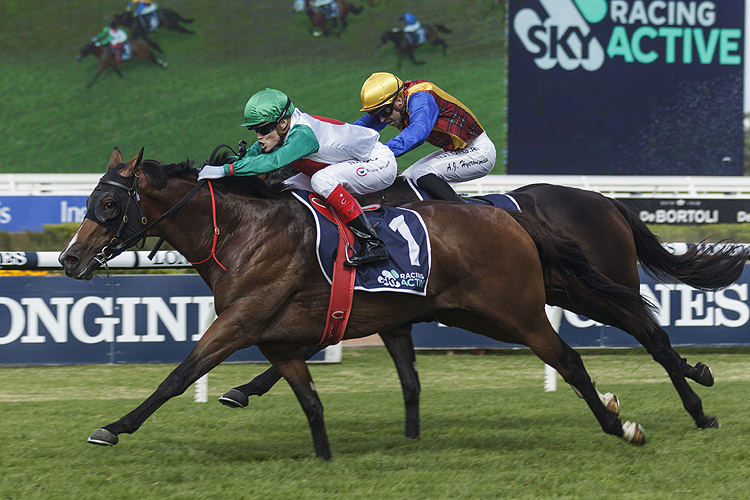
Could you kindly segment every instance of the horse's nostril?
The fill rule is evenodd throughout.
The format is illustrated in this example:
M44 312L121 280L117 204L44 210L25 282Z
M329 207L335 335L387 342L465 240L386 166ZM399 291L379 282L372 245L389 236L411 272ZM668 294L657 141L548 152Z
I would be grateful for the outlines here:
M60 261L64 268L68 269L75 268L78 264L80 260L75 256L71 255L67 255L63 257L61 257Z

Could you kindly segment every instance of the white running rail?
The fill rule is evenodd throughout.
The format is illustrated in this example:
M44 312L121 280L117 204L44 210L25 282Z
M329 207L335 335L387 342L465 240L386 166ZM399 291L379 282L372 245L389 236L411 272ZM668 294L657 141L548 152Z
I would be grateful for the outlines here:
M455 185L457 191L470 194L485 194L506 192L521 186L537 183L545 183L569 186L600 192L608 196L618 198L702 198L706 199L727 198L750 199L750 177L736 176L604 176L574 175L490 175L479 179ZM101 174L0 174L0 196L57 195L77 195L88 196L101 178Z

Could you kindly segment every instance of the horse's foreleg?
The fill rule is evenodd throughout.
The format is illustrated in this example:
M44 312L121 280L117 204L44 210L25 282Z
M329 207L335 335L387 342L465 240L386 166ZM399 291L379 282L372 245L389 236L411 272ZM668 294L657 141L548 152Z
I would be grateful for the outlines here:
M219 402L227 406L234 408L243 408L249 405L249 397L254 395L261 396L266 393L281 379L281 375L273 365L265 371L246 384L231 389L224 394L219 398ZM324 348L321 346L309 346L301 349L300 353L305 360L308 360Z
M331 460L331 453L324 421L323 406L318 396L309 370L303 359L296 350L281 346L259 345L261 351L268 360L272 362L279 372L288 382L298 399L306 415L312 435L316 456L325 460Z
M144 402L132 411L118 420L99 429L88 438L88 443L103 445L116 445L119 439L118 435L124 433L132 433L139 429L146 419L151 415L168 400L185 392L190 385L220 363L235 351L248 345L239 341L240 337L228 329L223 327L224 322L219 318L214 322L184 361L179 364Z
M416 59L413 51L414 50L410 51L407 54L412 62L416 65L426 64L425 63L425 61L420 61Z
M165 69L167 68L168 64L168 63L164 61L157 57L154 53L150 52L149 51L150 61L159 66Z
M104 68L98 70L94 76L91 81L90 81L85 85L85 89L89 89L95 82L98 78L102 72Z
M418 375L410 325L406 325L390 331L379 333L385 345L395 364L401 384L405 408L405 433L406 437L414 439L418 438L420 434L419 402L421 389Z

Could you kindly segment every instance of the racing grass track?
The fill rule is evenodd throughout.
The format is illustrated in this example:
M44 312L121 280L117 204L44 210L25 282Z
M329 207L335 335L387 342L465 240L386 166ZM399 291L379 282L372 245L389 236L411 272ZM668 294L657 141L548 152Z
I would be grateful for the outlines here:
M142 365L0 368L0 498L47 499L183 499L190 498L318 499L641 498L743 498L750 483L746 474L750 450L749 394L750 390L750 350L679 350L692 361L705 361L715 370L716 386L698 389L707 412L721 419L721 430L698 430L690 420L662 369L640 350L584 351L584 362L602 390L616 392L622 403L622 417L641 423L646 429L647 444L639 449L601 432L587 407L562 381L556 393L543 393L541 361L525 352L500 355L418 355L422 387L422 437L414 442L402 437L403 409L395 371L384 348L346 349L342 364L311 366L325 409L334 460L328 464L314 458L307 422L289 387L283 383L242 411L229 409L215 401L220 393L265 369L265 364L221 365L209 377L209 404L194 404L191 391L161 407L134 435L123 435L117 447L105 448L85 444L86 437L98 427L117 419L142 401L173 367L169 365Z

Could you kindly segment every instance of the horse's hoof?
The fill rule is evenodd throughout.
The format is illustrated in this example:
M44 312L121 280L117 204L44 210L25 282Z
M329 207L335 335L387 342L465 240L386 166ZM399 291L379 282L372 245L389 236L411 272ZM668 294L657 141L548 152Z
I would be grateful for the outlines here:
M248 398L245 394L240 391L236 389L231 389L225 393L225 394L218 398L219 402L226 406L233 408L243 408L248 406L249 402Z
M622 425L623 433L623 439L628 442L639 447L645 443L645 435L643 427L641 425L634 422L627 421Z
M620 404L618 399L615 394L610 393L606 393L600 396L601 401L605 406L607 410L616 415L620 415Z
M119 442L118 436L104 428L100 428L87 438L87 443L94 444L104 446L113 446Z
M713 428L717 429L720 428L720 423L716 417L712 417L706 416L699 424L698 422L698 427L704 429Z
M714 383L714 379L712 371L710 367L706 365L701 362L695 364L695 369L699 371L699 374L695 380L698 383L702 385L707 387L711 387Z

